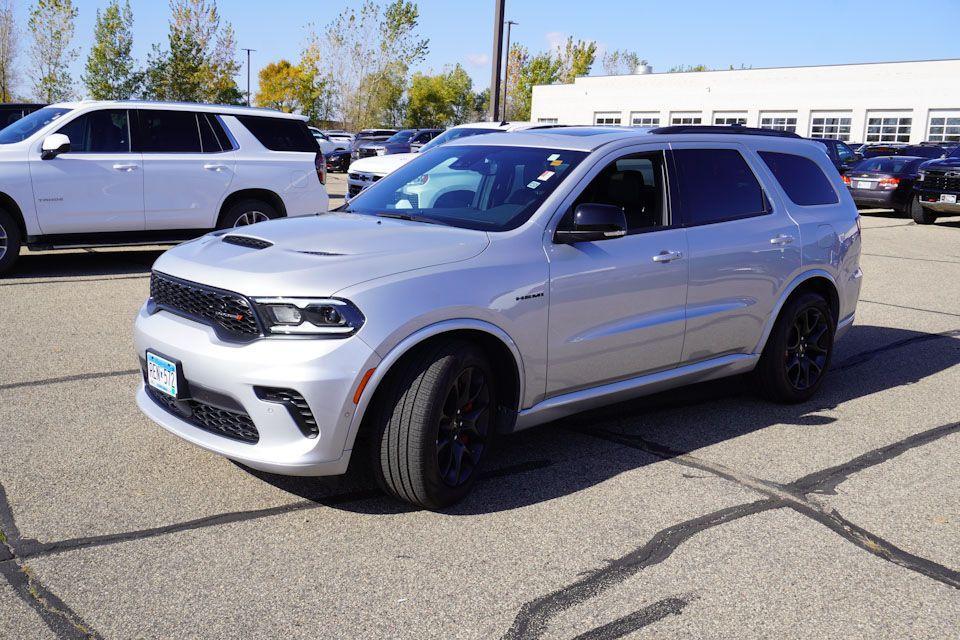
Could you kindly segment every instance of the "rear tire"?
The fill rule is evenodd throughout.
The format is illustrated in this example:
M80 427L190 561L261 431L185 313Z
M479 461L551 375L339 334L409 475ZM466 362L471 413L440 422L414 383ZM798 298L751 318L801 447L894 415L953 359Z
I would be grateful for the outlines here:
M937 217L936 213L922 206L919 199L914 199L911 206L911 214L913 219L916 224L927 225L934 224Z
M218 229L238 227L278 218L280 215L274 207L266 202L254 199L245 199L233 204L222 216Z
M777 319L754 373L762 394L769 399L778 403L791 404L803 402L811 398L818 390L830 365L836 324L827 301L817 293L803 293L787 302Z
M417 507L434 510L449 506L465 498L475 482L494 437L497 400L492 368L483 352L474 344L460 340L448 340L432 344L411 355L388 380L378 403L371 451L374 472L379 485L388 493Z
M22 244L22 235L19 226L14 218L7 211L0 210L0 275L6 272L12 267L19 257L20 251Z

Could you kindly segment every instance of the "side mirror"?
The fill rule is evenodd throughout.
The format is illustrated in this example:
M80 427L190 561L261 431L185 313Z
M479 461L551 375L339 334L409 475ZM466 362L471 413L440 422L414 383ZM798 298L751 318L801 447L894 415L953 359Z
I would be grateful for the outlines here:
M559 244L570 244L580 242L589 242L617 238L626 235L626 219L623 210L619 207L612 205L592 203L584 203L577 206L573 215L572 225L567 228L558 229L555 234L555 242Z
M54 158L60 154L69 152L71 149L71 143L67 135L57 133L49 135L43 140L41 150L41 160L49 160Z

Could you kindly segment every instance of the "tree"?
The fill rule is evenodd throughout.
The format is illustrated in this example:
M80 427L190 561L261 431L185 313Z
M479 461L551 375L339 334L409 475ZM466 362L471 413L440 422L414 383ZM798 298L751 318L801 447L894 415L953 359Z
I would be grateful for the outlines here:
M603 54L602 63L605 75L627 75L635 73L639 66L648 64L647 60L640 58L639 54L633 51L623 50L613 50Z
M87 59L83 80L90 98L101 100L119 100L128 99L138 93L143 79L142 73L137 70L135 61L132 56L133 36L132 38L133 14L128 0L121 6L119 0L111 0L102 13L98 8L94 32L94 42Z
M78 56L77 49L71 48L75 27L75 20L78 13L71 0L38 0L30 12L28 27L32 38L31 51L33 62L32 78L34 83L34 92L39 100L49 103L70 99L74 95L73 80L69 71L69 66Z
M529 53L527 48L515 42L510 48L507 54L507 61L506 76L504 80L505 86L505 97L502 109L505 120L517 120L517 105L523 102L519 87L521 73L528 63Z
M230 23L222 22L215 0L170 0L171 16L169 27L167 50L155 44L149 56L145 76L145 96L156 99L235 104L241 103L243 95L234 80L241 67L236 60L236 47L234 31Z
M560 67L559 74L559 81L563 83L572 83L576 77L585 76L589 74L595 59L597 44L592 41L579 41L574 42L572 37L568 37L564 45L558 49L557 55Z
M437 75L414 74L408 93L409 95L405 124L409 127L440 127L461 124L473 118L476 98L472 90L472 81L461 65L457 64L454 68Z
M710 70L707 66L702 64L696 65L681 65L672 67L667 71L672 73L679 72L701 72Z
M16 60L18 52L19 37L14 9L13 0L0 0L0 102L13 102L13 88L16 81Z
M417 34L419 11L416 4L409 0L393 0L383 8L372 0L365 0L358 10L346 8L328 25L323 33L314 35L307 49L316 59L318 68L326 68L331 111L348 127L356 129L398 123L401 119L409 68L424 58L428 50L428 41Z
M311 62L306 55L297 66L285 59L266 65L259 73L259 89L254 102L259 106L272 108L286 112L296 112L307 116L312 123L319 124L329 120L327 80L318 76L317 69Z

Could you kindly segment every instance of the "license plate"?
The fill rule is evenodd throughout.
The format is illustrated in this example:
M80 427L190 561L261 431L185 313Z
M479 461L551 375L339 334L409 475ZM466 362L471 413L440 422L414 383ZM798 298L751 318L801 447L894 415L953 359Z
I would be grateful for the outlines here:
M873 183L869 181L856 181L856 189L873 189Z
M178 398L178 363L171 361L156 354L148 351L146 354L147 366L147 380L149 385L153 388L173 398Z
M942 203L957 204L957 195L953 194L940 194L940 202Z

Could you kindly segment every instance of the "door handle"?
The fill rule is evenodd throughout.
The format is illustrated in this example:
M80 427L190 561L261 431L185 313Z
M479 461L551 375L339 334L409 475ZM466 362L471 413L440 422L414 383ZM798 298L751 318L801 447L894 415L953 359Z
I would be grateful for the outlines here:
M218 164L204 164L203 167L205 170L217 172L221 172L227 169L226 165Z
M795 239L792 235L780 234L770 239L770 243L776 245L786 245L792 243Z
M113 164L113 169L119 171L130 172L135 170L138 168L136 164L118 164Z
M659 263L666 263L670 262L674 260L681 259L683 256L682 252L678 251L661 251L660 253L652 257L652 261Z

